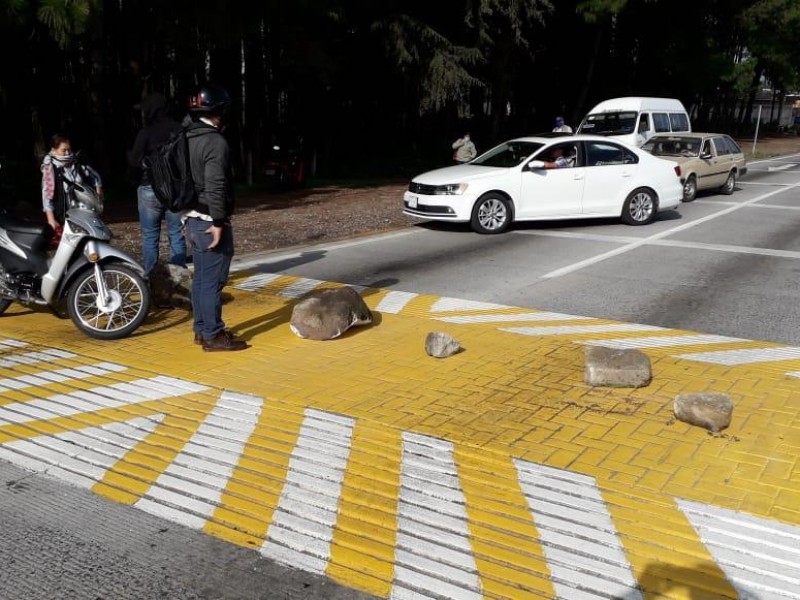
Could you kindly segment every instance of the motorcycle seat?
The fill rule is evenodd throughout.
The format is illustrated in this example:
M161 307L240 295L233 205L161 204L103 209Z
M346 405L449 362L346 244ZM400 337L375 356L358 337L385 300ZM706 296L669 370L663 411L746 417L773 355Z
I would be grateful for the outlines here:
M46 236L48 232L52 236L52 229L49 224L34 223L29 221L25 221L6 215L0 215L0 226L10 232L14 232L22 234L37 236Z

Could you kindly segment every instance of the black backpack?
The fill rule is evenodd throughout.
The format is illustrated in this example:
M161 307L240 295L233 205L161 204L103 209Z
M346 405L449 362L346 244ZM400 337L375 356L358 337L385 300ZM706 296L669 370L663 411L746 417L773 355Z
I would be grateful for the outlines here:
M143 158L143 166L149 170L151 184L156 197L168 210L177 212L192 208L197 202L197 197L191 173L188 145L185 127L170 134L169 138L158 145Z

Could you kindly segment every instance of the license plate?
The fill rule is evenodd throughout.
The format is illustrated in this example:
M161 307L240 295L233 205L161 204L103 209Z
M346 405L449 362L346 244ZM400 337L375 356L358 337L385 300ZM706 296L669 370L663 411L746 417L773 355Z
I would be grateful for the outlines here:
M409 195L408 198L408 204L409 208L417 208L418 204L418 197L414 195Z

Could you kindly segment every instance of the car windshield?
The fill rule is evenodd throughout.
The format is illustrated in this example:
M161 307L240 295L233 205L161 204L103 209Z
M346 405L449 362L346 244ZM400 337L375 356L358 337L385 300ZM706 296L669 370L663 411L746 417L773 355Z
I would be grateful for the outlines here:
M544 145L536 142L514 141L509 141L495 147L473 160L470 164L494 167L510 168L519 165L527 158L542 147Z
M668 137L654 137L647 141L642 147L642 149L656 156L682 156L691 157L698 156L700 152L701 140L696 138L673 136Z
M580 126L579 133L599 135L617 135L633 133L636 125L637 113L633 111L619 111L612 112L589 114Z

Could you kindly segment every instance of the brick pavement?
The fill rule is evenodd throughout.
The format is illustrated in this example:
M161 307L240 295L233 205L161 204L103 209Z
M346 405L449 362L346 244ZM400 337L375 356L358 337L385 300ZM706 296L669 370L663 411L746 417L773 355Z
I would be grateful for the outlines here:
M328 576L351 587L392 598L800 598L800 349L776 344L378 289L360 290L376 317L372 326L352 329L340 339L317 343L295 337L287 327L293 301L310 289L337 284L266 273L237 273L227 291L226 322L254 346L243 353L205 353L192 343L190 315L182 311L156 311L132 338L110 343L93 342L53 315L14 308L0 320L0 458L54 476L297 567ZM641 389L592 388L583 383L583 346L587 343L639 348L652 359L653 384ZM716 391L731 394L735 404L732 427L717 435L672 419L671 404L677 393ZM464 351L447 359L430 358L423 349L426 334L445 330L461 342Z

